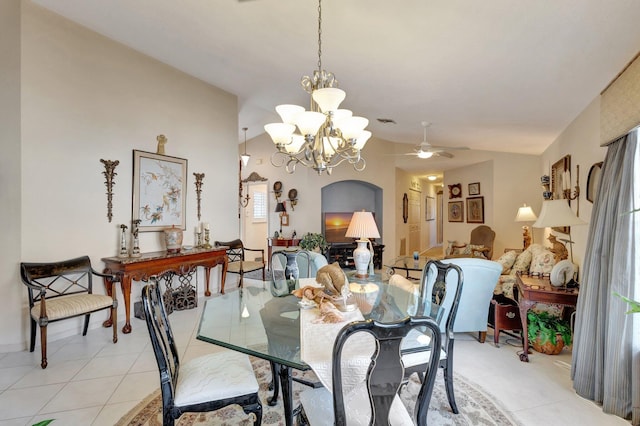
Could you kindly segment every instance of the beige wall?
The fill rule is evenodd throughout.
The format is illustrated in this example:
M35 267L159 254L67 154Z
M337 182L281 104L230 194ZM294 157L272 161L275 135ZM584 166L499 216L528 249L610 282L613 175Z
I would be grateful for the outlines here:
M22 74L12 71L13 83L19 82L22 93L21 118L21 141L6 146L10 153L8 171L20 167L20 175L13 173L12 186L8 192L19 212L10 212L12 228L10 240L2 239L2 252L11 252L11 262L3 270L0 288L7 301L2 316L13 320L0 322L10 327L2 333L4 346L14 349L23 348L28 335L25 289L16 279L19 261L52 261L88 254L97 270L103 268L99 258L117 254L119 223L131 224L132 149L156 152L156 135L165 134L168 138L166 154L188 159L186 245L194 240L192 231L197 223L193 171L206 173L202 193L202 220L211 223L213 239L231 239L238 235L237 203L237 98L29 3L24 1L21 14ZM112 223L107 222L105 188L100 159L120 160L115 180ZM162 248L158 233L141 233L141 251L154 251ZM67 321L49 326L51 336L77 333L79 322ZM105 320L104 315L96 314L92 320L93 327ZM16 59L10 64L3 59L1 67L13 70ZM15 123L12 128L12 140L19 141ZM23 326L15 327L15 318L19 318ZM15 188L19 188L22 178L21 199ZM135 285L133 291L138 294L141 286ZM2 2L2 9L12 9ZM98 282L97 291L104 291Z
M20 308L24 290L19 281L17 264L20 260L22 246L20 236L21 223L20 208L21 197L20 186L20 35L20 0L10 0L0 2L0 138L2 150L0 157L0 216L3 229L0 241L0 292L3 298L3 309L0 309L0 335L5 343L9 335L12 342L20 342L16 324L23 316Z
M481 191L480 195L484 197L485 217L484 224L491 227L496 233L496 238L494 244L494 258L499 257L505 247L522 248L522 224L514 222L518 208L525 203L532 206L535 212L539 212L542 198L542 190L539 183L539 172L540 156L503 153L493 153L494 159L462 168L447 171L444 176L444 245L449 240L468 242L471 230L480 225L475 223L467 223L466 199L468 195L468 183L479 182ZM448 201L463 201L465 213L463 223L455 222L448 222L447 217ZM462 198L450 199L448 185L462 183ZM538 241L541 237L536 233L534 238Z
M570 153L572 169L572 188L576 181L576 165L580 165L580 173L579 173L581 192L579 199L580 218L589 223L593 204L586 200L586 190L587 178L590 167L597 162L603 161L606 153L606 148L600 146L600 98L598 97L587 106L542 155L540 173L549 174L549 165L554 163L564 156ZM570 234L575 243L573 249L574 262L581 266L585 255L589 225L573 226ZM577 202L572 200L571 205L572 211L577 212ZM568 238L563 234L559 234L561 238ZM546 238L544 242L548 245Z

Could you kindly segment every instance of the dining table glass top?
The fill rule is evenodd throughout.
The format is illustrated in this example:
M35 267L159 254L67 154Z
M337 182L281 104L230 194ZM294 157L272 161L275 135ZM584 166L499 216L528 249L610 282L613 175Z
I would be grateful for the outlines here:
M418 260L414 260L413 256L401 256L396 258L394 262L384 265L387 269L391 269L393 270L397 269L407 271L417 271L422 272L428 261L433 260L430 258L421 256Z
M266 282L266 288L246 285L237 291L231 291L205 301L197 335L197 339L251 355L300 370L308 370L309 366L301 359L300 340L300 310L307 308L297 303L301 300L292 295L273 297ZM369 279L350 279L350 287L352 294L347 304L356 304L365 319L372 319L382 322L396 322L408 316L428 316L439 322L443 310L436 304L421 301L418 292L411 293L382 281L378 275Z

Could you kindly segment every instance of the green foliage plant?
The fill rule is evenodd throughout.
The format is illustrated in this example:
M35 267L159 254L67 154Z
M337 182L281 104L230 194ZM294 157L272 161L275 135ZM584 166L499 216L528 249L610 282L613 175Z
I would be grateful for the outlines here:
M318 233L311 233L309 232L304 235L299 244L302 249L311 251L315 249L316 247L320 249L321 252L324 252L329 246L325 238L322 234Z
M535 341L539 335L541 345L549 341L555 346L557 342L557 333L561 336L565 345L569 346L572 342L572 336L570 327L567 321L561 319L551 315L547 312L536 312L530 309L527 314L528 324L528 338L530 342Z
M630 305L630 310L626 312L626 314L635 313L640 313L640 302L632 300L624 296L623 296L616 292L613 292L614 295L619 297Z
M46 426L50 424L50 423L54 421L54 419L47 419L34 424L33 426Z

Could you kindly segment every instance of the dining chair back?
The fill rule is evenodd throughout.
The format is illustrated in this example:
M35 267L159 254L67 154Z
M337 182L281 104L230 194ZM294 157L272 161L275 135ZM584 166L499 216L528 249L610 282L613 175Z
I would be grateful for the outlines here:
M262 270L262 281L265 281L265 266L266 268L264 249L254 249L245 247L241 239L236 239L231 241L214 241L215 246L228 246L227 253L228 261L226 273L231 273L238 274L239 278L238 287L242 287L244 275L250 272ZM251 258L252 255L257 257Z
M171 426L184 412L204 412L213 411L234 404L240 405L245 413L254 415L254 425L260 425L262 418L262 407L258 394L258 383L247 355L229 349L195 358L181 365L172 330L167 315L156 277L151 277L152 283L142 289L142 299L146 323L159 370L162 401L163 426Z
M116 343L118 339L117 332L117 299L114 291L111 296L94 293L92 277L96 276L113 281L118 280L115 275L99 273L92 268L88 255L77 258L58 262L40 263L33 263L21 262L20 267L21 278L28 290L30 329L30 352L35 350L36 327L40 325L41 343L41 368L46 368L48 364L47 355L47 327L49 323L76 317L84 316L83 337L87 332L91 313L101 310L111 309L111 313L113 332L112 342Z
M410 331L417 329L428 336L432 345L438 348L442 342L438 324L430 318L418 317L408 317L401 321L393 323L382 323L372 320L351 322L342 328L334 341L332 360L332 391L325 388L304 390L300 395L300 401L303 408L299 420L312 426L325 425L399 425L416 424L420 426L427 424L427 413L436 376L438 355L437 351L432 351L430 356L411 417L398 394L403 388L404 369L400 354L401 343ZM351 338L359 333L368 333L373 336L376 342L376 348L367 369L365 380L347 393L343 387L343 374L342 368L343 358L343 350Z
M425 266L422 273L420 284L420 296L423 303L434 303L444 308L439 327L444 336L439 355L439 364L444 370L444 377L447 397L453 412L457 414L458 410L455 400L453 385L453 354L455 338L454 329L463 288L464 278L462 269L457 265L436 260L430 260ZM420 374L424 369L424 365L430 359L433 345L424 343L424 338L418 334L412 333L405 342L402 348L404 365L409 373L416 372Z

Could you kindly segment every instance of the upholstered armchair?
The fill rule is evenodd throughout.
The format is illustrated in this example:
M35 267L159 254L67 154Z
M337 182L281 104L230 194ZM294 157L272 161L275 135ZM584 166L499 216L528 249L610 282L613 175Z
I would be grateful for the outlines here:
M482 225L475 228L471 231L469 243L465 243L451 242L450 246L445 254L445 258L476 257L491 260L493 255L493 246L495 238L495 232L488 226Z

